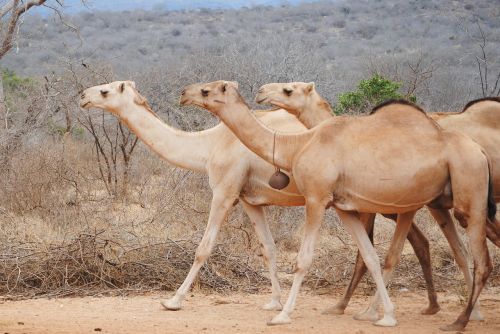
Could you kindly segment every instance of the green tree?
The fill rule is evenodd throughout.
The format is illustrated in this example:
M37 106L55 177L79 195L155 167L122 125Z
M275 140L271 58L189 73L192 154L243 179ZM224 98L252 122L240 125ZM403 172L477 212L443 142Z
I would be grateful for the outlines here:
M372 78L360 81L355 91L347 92L340 95L335 110L339 114L350 112L359 113L363 113L380 103L390 99L401 99L405 98L413 102L416 102L416 96L406 96L400 93L399 90L402 85L401 83L392 81L383 77L382 75L375 74Z

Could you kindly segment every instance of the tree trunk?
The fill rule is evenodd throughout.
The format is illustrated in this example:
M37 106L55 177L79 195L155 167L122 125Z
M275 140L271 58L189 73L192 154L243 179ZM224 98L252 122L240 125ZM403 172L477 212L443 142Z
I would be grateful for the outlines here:
M8 129L8 120L7 109L5 103L5 99L3 87L3 73L0 68L0 114L4 119L4 125L5 129Z

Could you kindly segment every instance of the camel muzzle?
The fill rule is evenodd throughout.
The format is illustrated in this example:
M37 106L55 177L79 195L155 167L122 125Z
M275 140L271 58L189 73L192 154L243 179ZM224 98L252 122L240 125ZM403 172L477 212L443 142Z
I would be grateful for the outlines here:
M82 102L80 102L80 106L81 108L85 108L87 106L92 102L88 101L84 103Z

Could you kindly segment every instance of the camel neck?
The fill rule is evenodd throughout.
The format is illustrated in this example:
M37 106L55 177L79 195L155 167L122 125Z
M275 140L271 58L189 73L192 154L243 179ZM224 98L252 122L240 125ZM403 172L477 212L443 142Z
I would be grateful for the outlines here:
M313 135L312 130L294 134L288 133L282 133L270 129L256 118L251 111L245 104L236 102L237 103L225 104L218 109L217 113L220 118L245 146L266 161L276 166L289 171L291 170L294 157Z
M117 113L120 118L131 130L135 134L150 148L161 157L173 165L183 168L195 171L205 171L208 158L216 141L217 133L222 129L220 125L207 130L196 132L187 132L173 128L162 121L155 115L143 106L135 105L119 110Z
M306 127L310 129L321 123L326 120L330 119L334 117L333 112L328 102L327 102L320 97L317 97L309 107L305 108L298 113L298 117L299 121L305 125Z

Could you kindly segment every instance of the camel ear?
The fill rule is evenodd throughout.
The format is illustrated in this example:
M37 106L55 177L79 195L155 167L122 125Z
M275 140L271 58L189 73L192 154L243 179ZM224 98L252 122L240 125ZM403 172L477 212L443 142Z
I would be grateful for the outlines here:
M313 82L309 82L306 87L306 91L309 93L315 89L315 83Z
M122 82L119 87L119 92L122 93L123 93L123 92L125 88L125 84L126 83Z
M228 89L226 88L232 87L238 90L239 86L239 84L237 82L233 81L224 81L222 86L221 88L222 92L224 92Z
M135 89L136 89L136 83L133 81L125 81L126 84L131 87Z
M137 105L142 105L146 103L147 103L146 97L145 99L141 94L136 91L135 94L134 99L134 103L139 104Z

